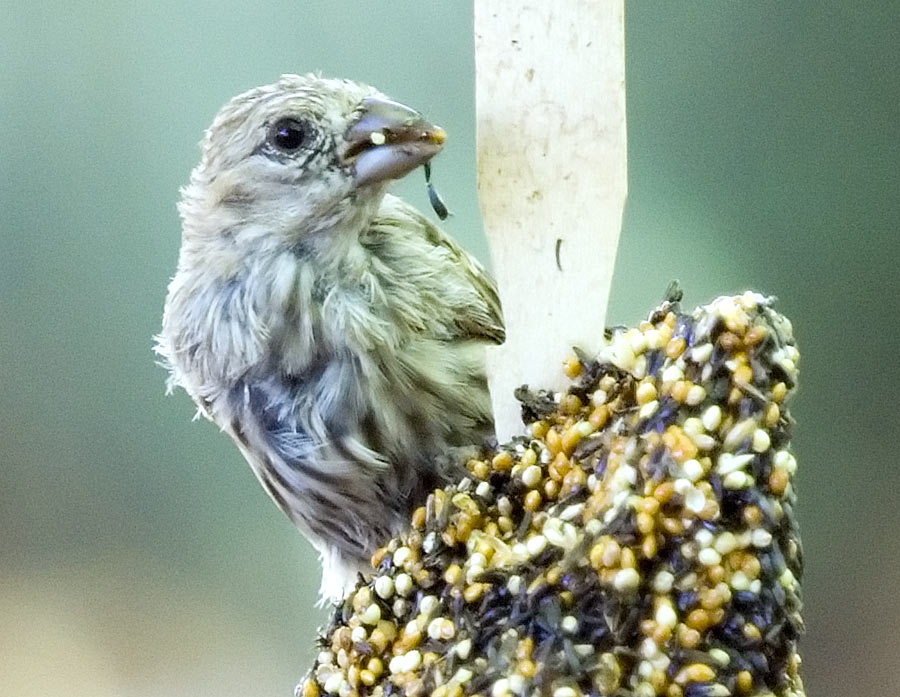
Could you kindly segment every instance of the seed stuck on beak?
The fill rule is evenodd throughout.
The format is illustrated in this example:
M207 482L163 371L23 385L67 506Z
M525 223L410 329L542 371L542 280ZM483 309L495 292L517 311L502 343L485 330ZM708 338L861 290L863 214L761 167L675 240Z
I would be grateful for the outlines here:
M345 146L342 156L344 162L353 166L353 176L357 185L362 186L401 178L416 168L426 163L441 151L447 135L443 129L429 122L418 112L404 105L383 98L371 97L363 100L359 117L345 133Z

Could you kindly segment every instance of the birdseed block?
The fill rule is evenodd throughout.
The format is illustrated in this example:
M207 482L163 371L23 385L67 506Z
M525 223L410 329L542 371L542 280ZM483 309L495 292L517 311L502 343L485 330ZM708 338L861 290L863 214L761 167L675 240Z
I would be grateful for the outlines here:
M297 688L298 697L528 697L634 696L649 697L803 696L796 642L802 630L800 591L802 556L794 510L796 461L790 450L791 419L786 405L796 385L798 356L788 321L772 309L771 300L754 293L720 298L688 315L680 310L676 291L640 327L607 330L605 346L596 357L570 357L563 366L572 383L564 394L519 390L527 434L470 461L456 486L435 491L413 515L410 533L381 547L373 557L375 576L359 585L335 611L310 675Z

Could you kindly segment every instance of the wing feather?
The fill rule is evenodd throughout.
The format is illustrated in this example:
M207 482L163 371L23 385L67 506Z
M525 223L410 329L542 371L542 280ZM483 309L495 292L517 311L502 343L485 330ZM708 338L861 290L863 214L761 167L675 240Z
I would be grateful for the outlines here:
M364 242L372 248L378 247L382 258L395 268L405 264L405 274L418 275L416 288L428 287L426 276L430 276L436 293L440 293L440 312L451 312L446 328L456 340L474 339L499 344L505 339L502 311L495 282L477 259L463 249L457 242L415 209L396 197L386 195L384 203Z

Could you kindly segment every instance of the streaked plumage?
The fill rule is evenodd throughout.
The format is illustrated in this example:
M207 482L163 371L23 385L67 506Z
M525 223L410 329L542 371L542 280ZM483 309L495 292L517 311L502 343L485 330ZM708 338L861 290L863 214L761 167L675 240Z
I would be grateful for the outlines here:
M480 265L416 210L385 192L390 180L425 162L440 149L444 133L365 85L310 76L283 76L278 83L239 95L222 109L203 140L203 156L181 198L183 237L177 273L171 283L157 349L170 371L170 386L183 386L205 414L233 438L269 494L322 554L324 594L335 596L364 568L377 545L404 527L412 509L447 476L440 464L449 448L476 444L492 430L483 364L483 344L504 339L495 287ZM275 145L299 140L303 147L286 151Z

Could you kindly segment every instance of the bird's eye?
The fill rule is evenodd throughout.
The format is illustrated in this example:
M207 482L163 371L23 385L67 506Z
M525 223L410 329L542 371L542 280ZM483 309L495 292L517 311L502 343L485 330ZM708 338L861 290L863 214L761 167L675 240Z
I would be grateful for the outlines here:
M289 153L297 150L304 145L307 139L308 128L304 123L292 118L284 118L277 121L270 127L268 137L269 142L276 148L281 151Z

